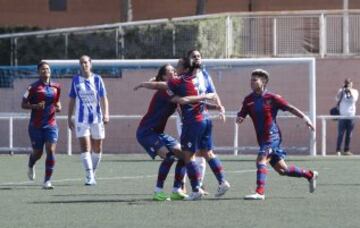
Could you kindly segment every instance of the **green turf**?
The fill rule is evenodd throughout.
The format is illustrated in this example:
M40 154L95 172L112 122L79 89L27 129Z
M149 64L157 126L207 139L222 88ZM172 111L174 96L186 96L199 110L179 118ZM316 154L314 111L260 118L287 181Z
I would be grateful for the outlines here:
M41 185L44 169L44 158L39 162L36 168L37 180L33 183L27 180L26 175L27 156L21 155L9 156L1 155L0 160L1 173L0 178L0 227L116 227L183 227L293 227L359 227L360 197L358 193L360 189L360 157L351 157L331 158L289 157L288 164L292 163L302 167L310 167L319 170L318 190L313 194L308 193L308 185L305 179L282 177L271 171L268 177L266 201L244 201L243 196L253 191L255 183L254 157L244 157L222 156L227 178L233 187L223 198L217 199L212 196L218 186L211 171L208 167L205 182L208 190L212 194L200 201L192 202L177 201L171 202L155 202L151 200L159 161L151 161L144 155L105 155L98 173L97 186L91 187L84 186L83 173L78 155L70 156L58 155L53 182L55 189L51 191L42 190ZM169 193L173 178L173 169L167 183L165 190Z

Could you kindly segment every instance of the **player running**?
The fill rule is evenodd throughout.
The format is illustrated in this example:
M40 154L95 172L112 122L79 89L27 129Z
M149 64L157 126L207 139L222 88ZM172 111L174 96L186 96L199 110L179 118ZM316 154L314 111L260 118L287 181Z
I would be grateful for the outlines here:
M236 122L240 124L244 121L247 115L251 117L256 131L258 143L260 147L256 162L257 170L256 193L245 196L245 199L252 200L265 200L265 189L268 163L281 175L293 177L301 177L306 178L309 182L310 193L314 192L316 188L316 180L318 176L318 172L316 171L301 169L293 165L288 167L284 160L286 153L281 147L282 138L281 133L276 121L276 117L278 110L287 111L304 120L306 125L314 132L315 129L309 118L297 108L289 104L285 99L278 95L270 92L266 90L266 86L269 80L269 73L261 69L256 69L251 74L251 89L254 91L247 96L245 98L240 112L238 112Z
M55 152L58 139L58 127L56 123L55 113L61 111L60 94L61 90L59 84L50 81L51 73L50 67L48 63L42 60L37 66L37 68L39 75L39 79L28 87L23 97L21 107L24 109L31 109L31 116L28 129L30 139L32 144L33 152L30 154L28 164L28 177L31 181L35 179L35 162L40 159L43 153L44 145L46 149L45 174L43 186L43 189L53 189L53 185L51 183L51 179L55 165Z

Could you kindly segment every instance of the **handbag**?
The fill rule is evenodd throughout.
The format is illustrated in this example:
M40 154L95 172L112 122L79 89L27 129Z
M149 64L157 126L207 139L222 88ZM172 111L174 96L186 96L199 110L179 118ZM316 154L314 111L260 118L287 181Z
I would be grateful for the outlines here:
M341 115L340 114L338 106L334 106L336 107L331 108L329 112L331 116L332 115L335 116Z
M336 106L330 109L329 113L331 114L329 115L335 116L339 116L340 114L339 107L344 94L343 90L341 93L341 97L340 97L339 101L338 101Z

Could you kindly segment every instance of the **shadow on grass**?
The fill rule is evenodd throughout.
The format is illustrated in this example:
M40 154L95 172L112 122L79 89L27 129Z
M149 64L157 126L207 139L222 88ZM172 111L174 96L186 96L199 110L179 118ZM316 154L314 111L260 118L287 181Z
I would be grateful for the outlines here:
M107 203L125 203L129 205L140 205L151 204L172 203L191 203L191 201L163 201L161 202L152 200L151 197L147 197L149 198L126 199L98 199L76 200L65 200L43 201L39 201L29 202L32 204L80 204ZM243 198L204 198L204 199L197 201L193 201L198 203L202 202L217 201L234 201L243 200ZM124 194L121 195L124 196Z
M91 194L86 193L84 194L62 194L52 195L55 197L82 197L91 196L95 197L114 196L119 196L117 197L126 196L149 196L147 197L151 198L151 195L149 194Z

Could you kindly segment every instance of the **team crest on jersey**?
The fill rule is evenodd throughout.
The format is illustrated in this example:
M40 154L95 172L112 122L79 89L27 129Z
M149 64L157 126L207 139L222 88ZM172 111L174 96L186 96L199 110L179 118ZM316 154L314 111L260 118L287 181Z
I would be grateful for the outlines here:
M191 148L192 147L192 143L190 142L187 143L188 148Z
M265 101L266 106L267 105L271 105L272 104L272 100L269 99Z

